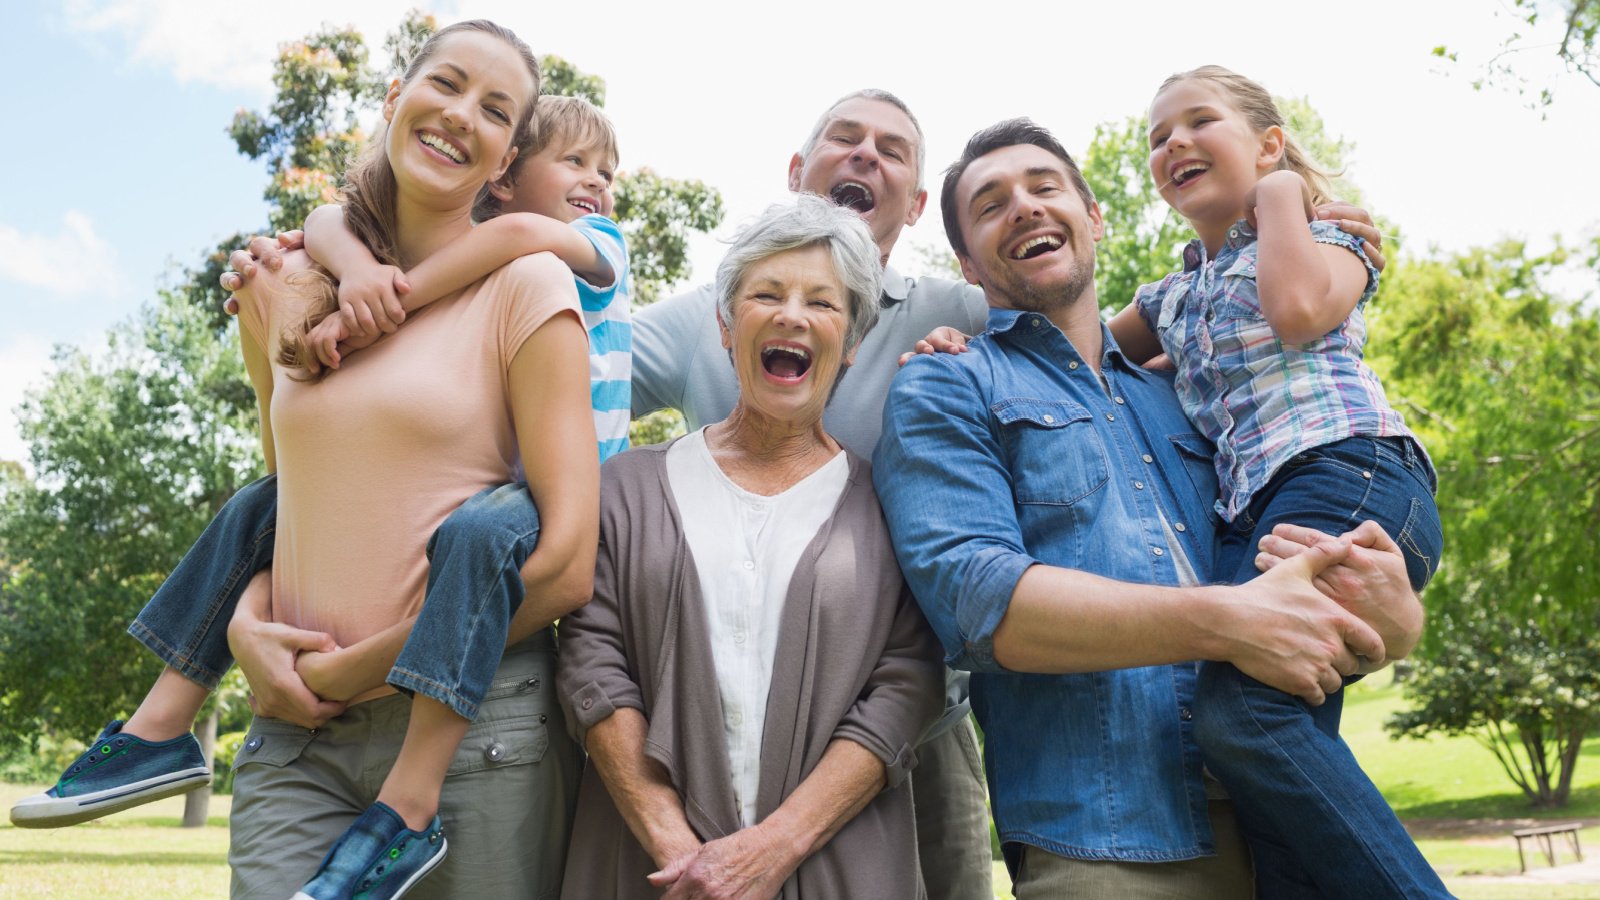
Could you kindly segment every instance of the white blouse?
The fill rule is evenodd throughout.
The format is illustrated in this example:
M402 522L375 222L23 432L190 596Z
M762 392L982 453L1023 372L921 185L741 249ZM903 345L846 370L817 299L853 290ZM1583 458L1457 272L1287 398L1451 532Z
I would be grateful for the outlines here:
M843 451L796 484L774 497L750 493L732 482L714 461L700 429L680 440L667 451L666 469L705 602L734 789L743 826L754 826L765 713L781 617L790 580L801 554L837 506L850 471Z

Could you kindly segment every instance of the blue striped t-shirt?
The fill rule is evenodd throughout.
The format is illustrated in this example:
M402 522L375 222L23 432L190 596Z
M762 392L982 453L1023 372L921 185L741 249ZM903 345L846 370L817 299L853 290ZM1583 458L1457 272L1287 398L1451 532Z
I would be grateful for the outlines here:
M628 448L628 436L631 417L631 278L625 241L617 224L602 215L589 214L571 223L610 265L615 276L608 287L598 288L575 276L585 327L588 331L592 406L601 462Z

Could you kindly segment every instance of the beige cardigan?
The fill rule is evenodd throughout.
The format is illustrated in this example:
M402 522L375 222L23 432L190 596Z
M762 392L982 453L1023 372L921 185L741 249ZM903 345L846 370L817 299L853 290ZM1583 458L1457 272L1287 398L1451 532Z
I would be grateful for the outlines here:
M942 669L936 640L902 581L866 463L851 455L848 481L837 507L799 559L788 591L774 664L762 746L757 815L764 819L813 771L831 740L844 737L861 745L886 764L888 787L784 883L784 900L922 898L909 785L905 784L917 737L943 710ZM637 449L607 461L602 476L601 539L593 601L561 622L558 692L572 735L582 743L589 729L619 708L638 708L649 722L645 753L664 767L684 802L688 822L703 841L721 838L740 829L703 600L666 475L665 445ZM592 765L583 773L562 896L587 900L660 896L645 880L657 868L627 827Z

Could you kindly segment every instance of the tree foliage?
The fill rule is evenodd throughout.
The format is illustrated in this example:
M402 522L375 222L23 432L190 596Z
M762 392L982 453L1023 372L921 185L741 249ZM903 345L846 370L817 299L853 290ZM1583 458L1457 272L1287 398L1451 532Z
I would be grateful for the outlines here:
M215 337L203 312L176 293L166 293L129 326L112 332L103 354L60 349L55 373L23 402L19 418L20 433L29 444L34 479L8 469L0 491L0 693L0 744L13 747L37 734L41 722L72 735L93 735L113 712L132 709L159 671L159 662L124 634L129 618L144 604L221 504L259 471L253 404L241 408L238 395L243 367L236 349Z
M1600 638L1592 631L1553 640L1539 625L1484 605L1433 618L1430 624L1433 651L1405 687L1413 707L1394 716L1386 726L1396 736L1421 737L1434 732L1471 736L1486 748L1534 807L1562 807L1567 803L1583 739L1600 724Z
M1483 65L1481 75L1471 82L1476 90L1491 84L1514 90L1535 109L1544 109L1554 101L1554 82L1537 87L1519 71L1517 60L1530 51L1542 55L1552 50L1564 71L1581 77L1600 87L1600 53L1596 49L1596 38L1600 31L1600 0L1512 0L1507 11L1514 19L1513 29L1503 42L1498 52ZM1560 30L1560 38L1552 43L1533 33L1544 23L1548 27L1553 25ZM1433 55L1454 62L1458 62L1458 54L1445 45L1433 47Z
M1544 287L1554 270L1571 260L1566 249L1535 257L1518 241L1438 259L1400 262L1387 274L1382 303L1373 320L1372 360L1384 377L1389 396L1426 441L1440 474L1439 504L1447 541L1444 562L1425 595L1431 618L1411 696L1420 705L1391 724L1399 734L1470 733L1492 749L1508 773L1536 805L1564 804L1583 735L1600 723L1591 707L1597 696L1595 629L1600 620L1600 317L1591 308L1555 296Z

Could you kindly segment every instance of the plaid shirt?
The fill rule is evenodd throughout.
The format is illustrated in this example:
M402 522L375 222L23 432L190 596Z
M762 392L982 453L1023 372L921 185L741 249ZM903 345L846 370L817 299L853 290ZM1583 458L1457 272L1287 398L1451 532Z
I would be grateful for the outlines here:
M1254 231L1242 220L1229 229L1227 242L1214 260L1207 260L1203 243L1196 239L1184 249L1184 270L1137 290L1134 303L1177 367L1176 389L1187 416L1216 446L1215 465L1221 490L1216 511L1230 523L1284 464L1297 453L1349 437L1412 436L1401 416L1388 405L1381 383L1362 358L1366 335L1363 308L1377 286L1378 274L1361 249L1360 241L1327 221L1310 224L1314 240L1344 247L1357 255L1368 269L1367 285L1353 312L1336 329L1305 345L1284 345L1262 314L1256 280L1257 241Z

